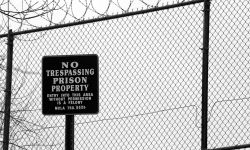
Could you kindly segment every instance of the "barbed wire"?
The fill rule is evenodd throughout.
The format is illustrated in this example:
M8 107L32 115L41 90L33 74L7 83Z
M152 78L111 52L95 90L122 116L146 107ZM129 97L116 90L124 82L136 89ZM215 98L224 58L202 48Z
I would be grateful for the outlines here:
M94 0L44 0L40 1L34 0L22 0L18 1L14 0L2 0L0 3L0 19L1 23L0 28L0 33L7 33L8 28L18 31L47 26L62 24L84 20L91 18L95 18L107 16L119 13L127 13L139 8L144 9L155 7L159 7L161 5L166 5L170 4L181 3L189 0L122 0L104 0L100 5L100 1ZM10 22L10 27L8 26ZM10 21L8 24L8 20Z

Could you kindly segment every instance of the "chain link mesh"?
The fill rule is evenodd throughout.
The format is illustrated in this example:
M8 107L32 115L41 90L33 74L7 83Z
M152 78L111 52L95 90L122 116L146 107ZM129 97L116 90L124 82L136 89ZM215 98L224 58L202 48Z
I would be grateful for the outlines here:
M6 78L5 80L6 74L6 66L7 60L6 62L7 53L6 48L7 50L7 40L6 38L2 38L1 40L0 38L0 50L1 48L0 55L0 112L1 110L0 115L0 140L3 141L3 131L4 127L3 129L4 121L4 112L3 114L4 108L4 106L5 102L4 104L5 90L5 82ZM0 143L1 149L2 147L2 143Z
M203 3L196 4L137 15L87 24L15 36L14 45L13 80L12 102L11 109L10 149L36 149L40 150L59 149L64 149L64 140L65 120L64 116L43 116L41 109L41 61L43 56L50 55L99 54L100 110L99 115L77 115L75 119L75 149L187 149L200 149L201 129L201 99L202 53L203 11ZM232 1L212 0L211 5L211 22L209 76L209 100L208 143L209 148L237 145L250 143L246 140L250 136L249 123L249 90L249 31L249 1L244 0ZM5 73L6 59L0 60L1 69L0 84L1 108L3 107L4 97ZM6 39L1 39L0 44L1 51L0 56L6 56ZM3 130L3 119L1 119L1 137Z
M200 130L198 120L198 110L200 106L201 92L201 64L202 18L202 4L193 5L111 20L41 32L15 36L14 45L14 67L12 115L16 117L11 119L11 149L25 148L30 149L64 149L64 116L43 116L41 112L41 61L43 55L99 54L100 65L100 111L98 115L77 115L75 121L75 149L160 149L164 148L173 149L182 149L188 147L195 149L199 148Z
M250 130L250 98L250 76L249 72L250 64L249 38L250 8L250 2L246 0L231 1L213 0L211 4L211 22L210 27L211 31L210 46L210 51L209 86L209 106L208 139L210 148L217 147L222 147L246 144L249 144Z

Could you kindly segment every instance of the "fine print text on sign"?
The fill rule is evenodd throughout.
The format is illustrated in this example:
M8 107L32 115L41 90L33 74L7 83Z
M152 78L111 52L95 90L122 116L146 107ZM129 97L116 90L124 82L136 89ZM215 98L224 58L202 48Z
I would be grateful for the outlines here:
M58 115L81 114L94 114L98 113L99 109L99 74L98 55L71 55L69 56L44 56L42 60L42 110L43 114L48 115Z

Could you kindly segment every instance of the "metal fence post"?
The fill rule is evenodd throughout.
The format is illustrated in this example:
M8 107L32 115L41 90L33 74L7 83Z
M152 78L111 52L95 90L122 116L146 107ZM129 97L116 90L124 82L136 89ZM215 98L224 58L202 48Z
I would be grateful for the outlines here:
M74 115L65 115L65 150L74 150Z
M207 137L208 115L208 74L209 64L208 66L209 60L209 28L210 10L210 0L204 0L204 15L203 34L203 49L202 47L203 52L202 69L202 118L201 127L202 125L201 134L201 150L207 150Z
M7 60L6 77L6 85L5 94L5 98L4 121L4 125L3 150L8 150L9 144L9 136L10 120L10 116L11 98L11 94L12 74L12 70L13 52L13 43L14 37L12 33L12 30L9 30L8 33L7 50Z

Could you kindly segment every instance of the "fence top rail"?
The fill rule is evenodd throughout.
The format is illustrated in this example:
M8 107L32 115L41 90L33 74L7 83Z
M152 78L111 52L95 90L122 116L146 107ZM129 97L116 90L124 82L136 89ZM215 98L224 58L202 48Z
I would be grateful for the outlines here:
M168 5L167 5L159 7L151 7L153 8L138 11L128 12L120 14L109 16L102 17L85 20L80 21L76 22L73 22L65 24L60 24L52 26L43 27L27 30L13 32L12 35L19 35L26 34L30 33L43 31L50 30L67 27L79 25L103 21L125 17L142 14L158 11L163 10L180 7L190 5L200 3L205 1L203 0L195 0L191 1L184 2ZM8 37L8 33L6 33L0 35L0 38L7 37Z

